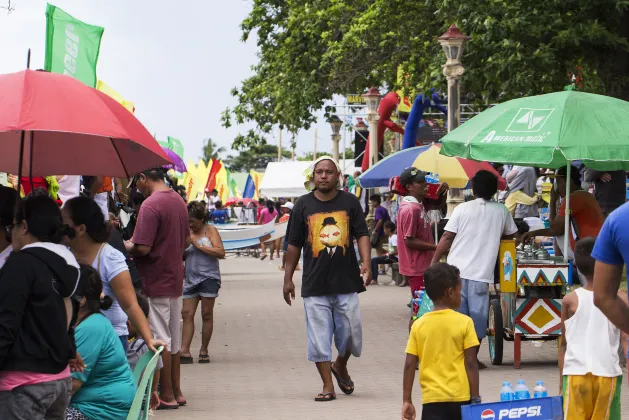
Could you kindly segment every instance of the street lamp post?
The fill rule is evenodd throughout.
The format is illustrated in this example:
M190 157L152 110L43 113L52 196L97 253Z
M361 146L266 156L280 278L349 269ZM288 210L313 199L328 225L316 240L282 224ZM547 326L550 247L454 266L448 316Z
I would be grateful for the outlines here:
M362 95L365 98L367 106L367 119L369 123L369 167L371 167L377 163L379 150L378 143L377 125L379 117L377 111L381 96L379 91L375 87L371 87L368 92Z
M333 144L333 157L336 162L339 162L339 142L341 138L340 131L342 126L342 122L338 116L334 115L330 117L329 122L332 129L332 134L331 136Z
M459 81L464 72L464 67L460 60L466 43L470 38L462 33L456 25L452 24L446 32L439 38L439 42L442 46L446 56L446 63L443 68L443 74L447 78L448 90L448 103L447 126L448 132L457 128L460 124L460 86ZM446 218L450 218L455 208L464 201L463 195L461 189L452 189L448 192L447 203L447 213Z

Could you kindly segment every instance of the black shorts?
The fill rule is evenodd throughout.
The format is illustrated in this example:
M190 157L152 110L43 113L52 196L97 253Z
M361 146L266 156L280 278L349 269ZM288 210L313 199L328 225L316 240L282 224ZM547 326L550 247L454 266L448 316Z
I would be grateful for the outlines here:
M462 420L461 407L464 405L470 405L470 400L465 402L452 402L434 403L422 404L422 420Z

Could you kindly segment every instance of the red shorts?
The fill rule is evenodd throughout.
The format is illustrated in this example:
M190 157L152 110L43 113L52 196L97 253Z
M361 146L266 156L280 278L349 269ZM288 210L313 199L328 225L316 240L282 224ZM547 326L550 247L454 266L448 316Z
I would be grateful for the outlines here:
M424 276L422 275L420 276L406 276L409 285L411 290L412 298L416 299L415 291L424 290ZM413 313L414 315L418 313L419 308L417 304L413 302Z

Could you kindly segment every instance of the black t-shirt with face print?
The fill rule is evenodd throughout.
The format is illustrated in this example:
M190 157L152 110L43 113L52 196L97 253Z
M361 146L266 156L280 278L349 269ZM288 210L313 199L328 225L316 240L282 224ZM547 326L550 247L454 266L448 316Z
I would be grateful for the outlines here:
M358 293L365 291L357 260L354 240L369 235L363 211L357 198L352 194L340 190L335 197L328 201L322 201L316 198L313 192L299 198L291 214L288 240L289 244L303 249L303 272L301 297Z

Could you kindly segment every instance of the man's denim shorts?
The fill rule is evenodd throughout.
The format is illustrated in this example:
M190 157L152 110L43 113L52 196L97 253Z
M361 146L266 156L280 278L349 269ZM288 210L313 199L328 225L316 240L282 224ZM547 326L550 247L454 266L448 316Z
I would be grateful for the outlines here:
M488 320L489 300L489 283L465 279L461 278L462 284L461 293L462 297L461 306L457 311L472 318L477 336L479 341L486 337L486 333Z
M308 360L314 362L324 362L332 360L332 341L333 337L339 355L345 355L349 349L354 357L359 357L362 349L362 325L358 293L336 295L304 297L308 340Z

